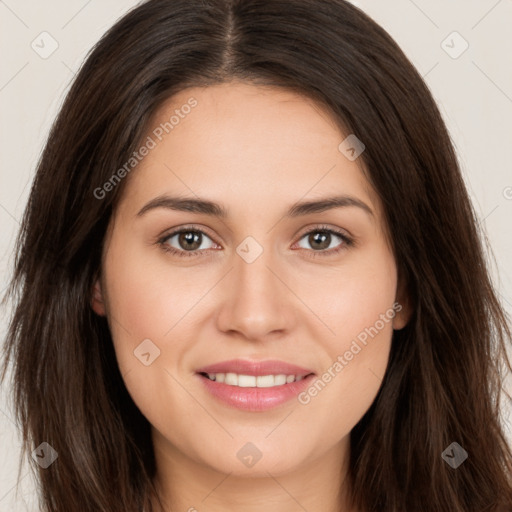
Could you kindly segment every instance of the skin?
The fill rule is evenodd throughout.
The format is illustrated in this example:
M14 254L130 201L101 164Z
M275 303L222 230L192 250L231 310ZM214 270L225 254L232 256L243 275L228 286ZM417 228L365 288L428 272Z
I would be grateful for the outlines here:
M298 94L280 89L235 83L183 90L161 106L151 125L152 129L167 119L192 96L199 102L131 172L107 233L100 280L95 284L92 305L97 314L108 316L120 371L133 400L151 424L157 467L156 485L171 510L245 511L354 511L346 505L344 480L348 460L350 431L369 408L379 390L389 357L392 329L403 329L410 315L397 278L396 263L387 239L381 203L362 172L360 160L351 161L337 149L345 136L321 106ZM349 349L357 335L374 324L397 300L403 307L307 405L293 400L266 412L243 412L215 400L203 387L195 372L199 367L233 358L278 359L309 368L320 376ZM163 194L206 198L227 207L229 217L221 219L198 213L156 208L136 216L145 203ZM334 193L352 195L370 206L373 216L351 205L291 219L284 216L289 207L299 201L320 199ZM206 230L194 257L182 257L165 252L157 240L182 226ZM329 250L345 244L335 233L320 250L305 232L323 226L344 231L358 242L336 254ZM151 339L161 354L147 367L133 353L144 339ZM250 265L235 250L250 235L264 250ZM261 460L247 468L235 454L249 441L261 451ZM163 242L185 253L189 247L175 236Z

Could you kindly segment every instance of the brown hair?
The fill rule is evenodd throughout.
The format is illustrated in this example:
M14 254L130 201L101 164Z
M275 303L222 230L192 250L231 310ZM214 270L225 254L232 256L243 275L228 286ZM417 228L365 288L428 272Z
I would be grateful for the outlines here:
M350 483L354 504L366 512L398 511L451 512L512 510L512 455L501 426L499 412L503 360L511 370L505 350L512 333L488 274L478 222L463 182L450 137L428 87L391 37L362 11L342 0L149 0L126 14L102 37L83 64L51 130L38 166L18 238L14 274L4 301L15 297L16 301L6 340L2 381L9 361L14 363L13 383L16 412L26 451L46 441L58 451L58 460L47 469L37 468L45 511L149 511L155 468L149 424L129 396L119 372L107 320L94 314L90 306L91 286L101 270L101 252L106 229L127 179L99 200L94 193L136 150L156 109L173 94L190 86L204 86L237 80L295 90L327 107L335 120L364 142L367 150L361 155L369 180L381 198L401 281L406 284L414 314L405 329L394 332L386 376L373 404L351 433ZM470 454L458 469L451 469L440 454L455 440Z

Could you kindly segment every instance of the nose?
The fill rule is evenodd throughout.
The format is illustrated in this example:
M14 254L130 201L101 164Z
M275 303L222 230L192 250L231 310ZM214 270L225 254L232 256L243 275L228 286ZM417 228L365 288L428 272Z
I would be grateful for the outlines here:
M218 329L226 333L237 333L242 337L252 341L263 340L272 335L282 334L291 329L296 318L296 311L297 305L293 300L293 294L287 286L287 277L276 263L269 250L265 250L255 261L249 263L237 254L233 255L233 268L224 284L223 300L217 317Z

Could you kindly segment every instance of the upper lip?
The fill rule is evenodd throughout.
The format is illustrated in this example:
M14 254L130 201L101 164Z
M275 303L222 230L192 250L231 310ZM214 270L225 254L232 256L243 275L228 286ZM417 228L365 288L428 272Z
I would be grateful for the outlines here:
M211 374L220 373L232 373L255 376L272 375L277 375L282 374L300 376L304 377L314 372L305 368L279 360L254 361L241 359L232 359L234 360L225 361L202 367L196 373L207 373Z

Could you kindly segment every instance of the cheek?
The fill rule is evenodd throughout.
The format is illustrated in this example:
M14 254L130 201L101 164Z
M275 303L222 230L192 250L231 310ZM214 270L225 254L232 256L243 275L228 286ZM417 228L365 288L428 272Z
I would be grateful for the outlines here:
M395 301L396 293L396 269L393 257L381 248L358 255L357 261L349 262L334 273L315 279L317 286L304 291L304 296L308 297L309 304L314 305L315 310L331 332L331 336L323 336L329 345L331 353L348 350L351 340L377 323L377 329L388 337L392 330L392 321L387 317L382 324L383 315L394 316L391 310Z
M188 408L193 408L187 395L173 376L179 373L198 327L197 315L201 308L200 299L215 283L217 278L212 276L211 283L207 283L208 275L189 269L180 268L173 271L163 258L153 258L153 263L142 250L135 248L125 251L119 249L129 245L113 240L105 264L105 280L108 284L108 308L112 337L118 364L128 392L143 414L155 424L166 413L162 409L162 403L171 410L180 410L180 414L187 415Z
M172 337L174 328L187 324L187 313L198 303L205 289L204 276L194 276L192 269L177 269L173 271L164 261L165 255L154 256L153 248L136 248L123 252L117 249L124 244L113 242L105 266L106 279L108 283L108 303L112 324L113 337L117 345L125 344L134 347L148 337L158 344L166 342Z
M381 385L388 362L393 331L392 321L395 315L396 269L393 258L382 250L378 256L360 260L358 264L350 267L350 272L340 272L329 279L329 291L310 296L322 319L332 332L323 329L322 343L326 355L323 367L324 373L300 396L300 402L314 410L319 422L331 427L333 434L350 430L360 419L371 405Z

